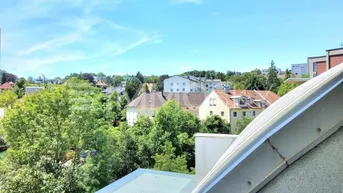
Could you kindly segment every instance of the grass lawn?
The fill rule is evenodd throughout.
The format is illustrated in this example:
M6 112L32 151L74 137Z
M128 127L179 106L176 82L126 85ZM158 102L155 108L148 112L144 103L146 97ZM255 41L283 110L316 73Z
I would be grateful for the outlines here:
M4 157L6 153L6 151L2 152L0 152L0 159L1 161Z

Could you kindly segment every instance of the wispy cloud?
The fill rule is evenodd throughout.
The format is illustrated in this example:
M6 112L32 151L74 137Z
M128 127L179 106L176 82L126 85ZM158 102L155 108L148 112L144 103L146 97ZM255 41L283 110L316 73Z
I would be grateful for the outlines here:
M110 12L106 14L103 12L115 10L120 4L120 0L77 0L73 1L61 0L50 1L42 0L34 0L29 4L23 0L17 0L15 6L10 3L0 5L0 8L3 12L0 21L3 29L3 39L4 39L2 68L6 70L19 73L19 75L45 69L47 65L55 64L62 65L66 62L79 61L101 57L101 58L108 57L109 58L118 56L149 42L154 43L161 43L162 40L158 33L151 31L147 31L124 25L118 23L108 16ZM112 10L107 10L109 6ZM11 18L10 22L6 18ZM69 6L60 6L67 4Z
M180 4L191 3L196 5L200 5L203 4L203 0L171 0L172 4Z

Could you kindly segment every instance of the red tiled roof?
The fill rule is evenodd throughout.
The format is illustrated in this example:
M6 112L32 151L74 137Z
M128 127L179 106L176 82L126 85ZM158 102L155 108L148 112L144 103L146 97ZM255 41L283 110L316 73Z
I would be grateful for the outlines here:
M260 91L254 90L231 90L229 91L231 92L227 93L223 90L215 90L215 91L226 104L231 108L242 108L233 101L230 97L235 96L241 96L250 97L254 99L255 100L265 100L266 101L266 105L267 107L271 105L273 103L281 97L271 91L264 91L258 90ZM251 104L249 104L247 108L260 108L256 103L255 101Z
M5 83L4 84L0 86L0 89L12 89L13 87L7 82Z

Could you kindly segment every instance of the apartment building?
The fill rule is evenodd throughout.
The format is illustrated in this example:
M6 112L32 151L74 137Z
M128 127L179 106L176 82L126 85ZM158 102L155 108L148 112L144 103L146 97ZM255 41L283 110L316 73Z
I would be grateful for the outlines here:
M311 78L313 78L317 76L334 67L343 62L343 48L339 48L335 49L332 49L326 50L326 55L321 56L309 57L308 58L307 63L309 71L310 77Z
M207 92L211 92L215 89L222 89L230 83L223 82L219 79L207 79L203 77L199 77L189 76L185 77L179 76L174 76L164 80L164 93L194 93Z
M309 73L308 68L308 64L306 63L303 63L299 64L292 64L291 66L292 74L297 75L305 75Z
M281 97L271 91L242 90L228 90L230 89L221 90L217 89L210 93L208 97L204 100L199 109L199 118L203 120L210 116L217 115L231 124L231 132L235 134L237 121L242 118L254 118L257 116L269 106Z

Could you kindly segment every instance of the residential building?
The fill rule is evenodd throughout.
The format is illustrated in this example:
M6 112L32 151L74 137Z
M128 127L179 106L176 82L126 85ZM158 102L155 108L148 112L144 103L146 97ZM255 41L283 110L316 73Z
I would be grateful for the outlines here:
M164 92L181 93L190 93L201 92L201 81L197 79L190 77L189 77L174 76L164 80Z
M199 118L203 120L207 118L208 116L217 115L219 116L230 124L232 133L235 133L236 129L236 124L239 119L246 118L255 118L263 111L273 103L280 98L280 97L271 91L244 90L221 90L217 89L212 92L209 95L203 102L200 106L199 111Z
M105 89L107 88L107 83L106 85L105 81L101 80L99 80L96 82L96 86L100 88Z
M196 171L195 175L179 176L175 173L165 173L137 170L97 192L99 193L120 192L180 192L205 193L209 192L222 193L232 192L236 193L257 192L263 193L314 192L342 192L343 170L343 156L342 152L343 140L343 104L341 100L343 96L343 63L319 76L308 81L293 90L268 108L248 125L246 129L238 136L207 134L195 134L195 141Z
M164 92L179 93L198 93L203 92L203 93L207 92L211 92L215 89L222 89L224 86L230 84L226 82L223 82L219 79L207 79L204 77L199 77L189 76L185 77L179 76L174 76L164 80Z
M36 92L40 92L40 91L44 90L44 87L26 87L25 90L25 94L32 94Z
M127 119L128 125L132 126L137 120L139 116L147 116L151 118L155 116L157 110L159 110L162 106L164 104L169 100L174 100L178 102L184 110L189 112L196 116L200 115L199 114L199 107L208 94L204 93L170 93L154 92L149 93L143 93L135 99L128 104L127 109Z
M4 83L4 84L0 86L0 91L6 89L13 89L13 86L8 82Z
M313 57L308 57L308 66L310 77L311 78L315 77L334 67L343 62L343 48L338 48L336 49L332 49L326 50L326 55Z
M305 75L309 73L308 66L308 64L306 63L303 63L299 64L292 64L291 66L292 74L298 75L302 76L300 75Z
M133 126L134 124L137 120L139 116L147 116L151 118L155 117L156 112L166 101L161 92L153 92L151 93L144 93L139 96L132 101L127 105L127 111L126 116L127 122L129 126Z

